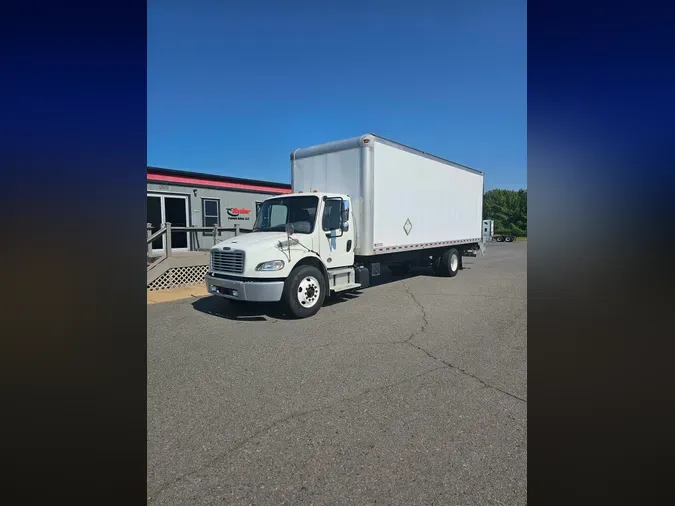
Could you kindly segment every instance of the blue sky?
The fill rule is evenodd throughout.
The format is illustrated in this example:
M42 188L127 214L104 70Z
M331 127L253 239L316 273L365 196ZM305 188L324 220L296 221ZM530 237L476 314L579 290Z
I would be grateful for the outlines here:
M148 0L148 165L283 182L290 182L289 154L293 149L372 132L486 172L486 188L526 188L526 2L522 0L425 1L311 2L255 2L251 3L208 0L193 3L182 0Z

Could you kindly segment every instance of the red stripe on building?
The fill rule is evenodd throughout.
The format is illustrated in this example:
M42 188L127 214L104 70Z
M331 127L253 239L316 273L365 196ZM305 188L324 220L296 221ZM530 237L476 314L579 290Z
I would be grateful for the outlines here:
M286 194L291 193L291 189L278 188L266 186L229 182L217 181L205 179L192 178L179 176L148 174L147 181L156 181L172 183L177 183L193 185L197 185L218 187L254 191L259 191L269 193Z

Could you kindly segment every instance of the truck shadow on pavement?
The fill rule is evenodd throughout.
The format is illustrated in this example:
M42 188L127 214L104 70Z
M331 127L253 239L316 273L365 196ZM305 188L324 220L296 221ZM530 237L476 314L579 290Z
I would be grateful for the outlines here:
M198 311L207 314L235 321L264 322L270 319L289 319L277 305L268 303L236 303L222 297L216 296L209 296L198 299L192 303L193 308Z
M196 300L192 304L194 309L203 313L234 321L249 322L266 322L271 319L284 320L293 320L293 317L285 313L284 309L280 304L270 303L237 303L218 296L208 296ZM400 275L394 275L387 269L383 269L382 274L372 279L368 289L416 277L434 277L430 268L417 268L406 274ZM328 307L338 304L349 303L359 298L364 290L357 290L352 292L339 293L326 298L322 307ZM465 264L462 269L471 269Z
M284 320L293 320L295 318L285 313L284 309L280 304L268 303L237 303L221 297L215 296L208 296L198 299L192 303L193 308L198 311L203 313L235 321L262 322L266 322L271 319ZM328 298L324 301L323 308L357 299L363 293L362 290L343 294L337 294Z

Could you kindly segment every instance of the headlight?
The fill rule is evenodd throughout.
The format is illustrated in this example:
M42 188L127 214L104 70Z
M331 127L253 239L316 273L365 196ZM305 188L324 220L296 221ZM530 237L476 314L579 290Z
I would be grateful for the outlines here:
M280 260L270 261L261 263L254 269L257 271L277 271L283 269L285 265L284 261Z

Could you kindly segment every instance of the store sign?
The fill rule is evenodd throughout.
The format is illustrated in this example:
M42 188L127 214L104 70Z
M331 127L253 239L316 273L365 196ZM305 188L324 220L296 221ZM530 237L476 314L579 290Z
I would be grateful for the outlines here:
M251 209L240 208L234 207L236 208L226 208L227 216L228 220L241 220L243 221L250 220Z

